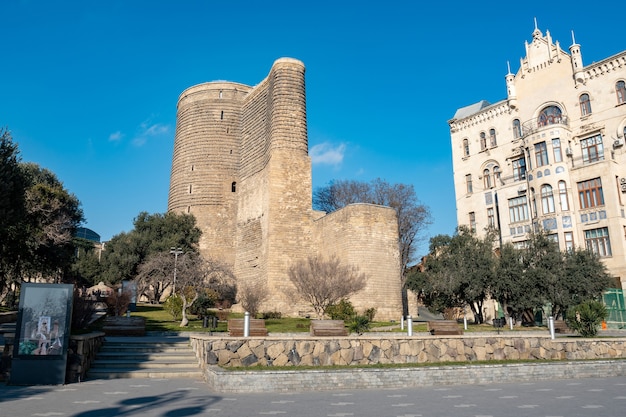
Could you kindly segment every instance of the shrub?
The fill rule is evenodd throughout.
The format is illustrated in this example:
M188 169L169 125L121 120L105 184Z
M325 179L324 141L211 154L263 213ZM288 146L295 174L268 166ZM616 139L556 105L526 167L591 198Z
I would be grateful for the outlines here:
M175 294L168 297L164 304L164 308L173 318L176 321L180 320L182 316L182 312L183 302L180 296Z
M604 304L598 301L588 301L572 307L568 311L566 321L568 326L573 330L577 332L584 337L592 337L596 335L601 324L608 316L608 312Z
M376 312L376 308L372 308L374 307L367 309L364 313L364 314L368 319L371 322L373 322L377 311Z
M342 299L339 303L330 305L326 309L324 313L334 320L349 320L356 316L356 311L350 301L346 299Z
M128 291L124 291L114 290L106 297L105 302L108 308L108 313L113 316L121 316L125 314L127 310L131 300L131 293Z
M347 322L349 331L355 333L359 335L363 334L365 331L369 330L370 326L370 322L368 317L360 315L356 315Z
M278 311L270 311L268 312L264 312L261 314L261 318L264 319L281 319L282 317L282 313Z
M192 304L189 308L189 313L196 315L200 319L206 316L210 316L215 314L209 314L209 309L215 306L215 299L206 293L201 293L198 297ZM181 307L182 310L182 304Z

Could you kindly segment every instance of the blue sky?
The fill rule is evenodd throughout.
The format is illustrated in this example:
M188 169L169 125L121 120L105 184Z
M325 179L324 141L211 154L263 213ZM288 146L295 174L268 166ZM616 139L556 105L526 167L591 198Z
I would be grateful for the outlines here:
M255 86L266 76L273 62L282 56L300 59L306 66L307 105L310 153L313 159L313 187L325 185L333 179L370 180L379 177L393 183L413 183L420 201L431 209L434 219L417 254L426 254L428 238L437 234L452 234L457 226L448 122L457 109L484 99L493 103L506 97L507 60L515 73L537 19L539 30L550 32L566 51L571 44L571 29L581 47L585 66L626 49L619 20L603 7L578 7L578 1L549 6L531 3L514 11L501 1L466 2L373 1L184 1L146 0L70 1L4 0L0 2L0 51L0 126L7 127L18 144L23 161L32 161L55 172L66 188L80 199L88 226L107 240L121 232L131 230L133 218L142 211L157 213L166 211L178 95L186 88L206 81L227 80Z

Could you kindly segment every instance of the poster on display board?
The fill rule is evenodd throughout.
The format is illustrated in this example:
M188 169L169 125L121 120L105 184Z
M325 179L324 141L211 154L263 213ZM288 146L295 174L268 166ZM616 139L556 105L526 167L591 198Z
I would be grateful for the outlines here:
M20 291L20 299L12 362L9 383L15 385L48 385L63 384L65 380L67 353L70 332L73 295L73 284L40 284L22 283Z

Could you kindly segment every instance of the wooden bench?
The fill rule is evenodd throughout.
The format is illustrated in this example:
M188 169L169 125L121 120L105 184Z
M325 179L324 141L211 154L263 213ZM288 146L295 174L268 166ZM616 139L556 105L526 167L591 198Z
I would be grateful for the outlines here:
M267 328L265 326L265 319L249 319L249 336L267 336L268 334ZM229 336L242 337L244 336L244 319L228 319L228 326Z
M431 335L463 335L464 333L463 329L459 325L456 321L452 320L438 320L434 321L427 321L427 328Z
M310 323L310 336L348 336L348 331L346 328L343 320L312 320Z
M555 320L554 323L554 327L555 333L564 334L571 334L575 332L568 327L567 323L563 320Z
M104 323L102 330L106 335L113 336L145 336L145 317L134 317L114 316L112 317L106 317Z

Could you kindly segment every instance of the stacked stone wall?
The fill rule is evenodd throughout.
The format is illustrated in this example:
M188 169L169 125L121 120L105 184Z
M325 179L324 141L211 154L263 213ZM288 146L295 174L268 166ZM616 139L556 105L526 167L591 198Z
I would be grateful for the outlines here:
M454 336L446 337L366 336L337 338L287 337L247 338L213 337L193 334L190 339L193 348L202 364L226 367L277 366L321 366L348 365L352 366L385 364L440 363L515 360L573 360L626 359L626 338L604 338L600 339L560 338L553 340L548 336Z

